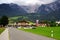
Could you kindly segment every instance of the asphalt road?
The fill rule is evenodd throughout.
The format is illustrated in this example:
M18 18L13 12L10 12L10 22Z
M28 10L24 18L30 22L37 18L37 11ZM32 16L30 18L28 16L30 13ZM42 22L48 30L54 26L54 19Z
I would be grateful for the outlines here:
M41 36L30 33L19 30L18 30L15 28L10 27L9 29L8 27L9 31L8 29L9 33L9 40L56 40L54 39L43 36Z

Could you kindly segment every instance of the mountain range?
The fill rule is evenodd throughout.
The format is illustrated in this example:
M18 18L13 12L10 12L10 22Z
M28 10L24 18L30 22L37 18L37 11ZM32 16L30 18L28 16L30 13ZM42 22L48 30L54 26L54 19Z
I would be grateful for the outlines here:
M16 4L10 3L12 4L0 4L0 16L7 15L8 16L12 16L25 15L27 16L28 13L30 15L32 12L33 15L32 16L35 15L34 17L36 17L36 15L35 14L39 15L39 17L37 19L39 18L39 20L60 20L60 0L58 0L52 3L48 4L36 5L38 4L34 5L25 6L21 6ZM30 16L30 17L31 17L31 16Z

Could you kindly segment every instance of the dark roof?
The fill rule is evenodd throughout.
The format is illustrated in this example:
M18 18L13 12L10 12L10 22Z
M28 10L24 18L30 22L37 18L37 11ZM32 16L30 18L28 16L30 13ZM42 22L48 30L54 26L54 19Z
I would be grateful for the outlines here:
M43 24L47 22L42 22L44 21L40 22L39 23Z
M26 23L30 23L28 21L24 20L18 22L20 23L25 22Z

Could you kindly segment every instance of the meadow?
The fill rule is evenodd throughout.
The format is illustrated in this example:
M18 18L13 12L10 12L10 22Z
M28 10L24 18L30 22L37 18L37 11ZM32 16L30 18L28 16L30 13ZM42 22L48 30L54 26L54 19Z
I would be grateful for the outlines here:
M50 31L53 31L53 38L58 39L56 40L60 40L60 27L38 27L35 29L19 29L22 30L26 32L30 32L34 34L40 35L48 37L51 37L52 32Z

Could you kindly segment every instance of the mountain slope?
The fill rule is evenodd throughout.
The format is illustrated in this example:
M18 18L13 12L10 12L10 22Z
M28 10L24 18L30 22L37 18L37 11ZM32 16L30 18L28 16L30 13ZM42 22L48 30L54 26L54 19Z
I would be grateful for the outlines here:
M36 4L37 5L32 5L24 6L26 5L22 6L20 6L28 12L26 13L36 13L40 5Z
M51 18L48 20L52 19L50 20L55 20L59 21L60 19L60 9L56 10L46 15L49 17ZM46 18L47 18L47 17L46 16Z
M49 4L43 5L42 5L38 8L37 13L43 14L47 14L53 11L58 10L60 9L60 0L58 0L54 2Z
M9 16L14 16L21 15L25 13L27 13L24 9L19 6L15 4L0 4L0 16L6 15Z

